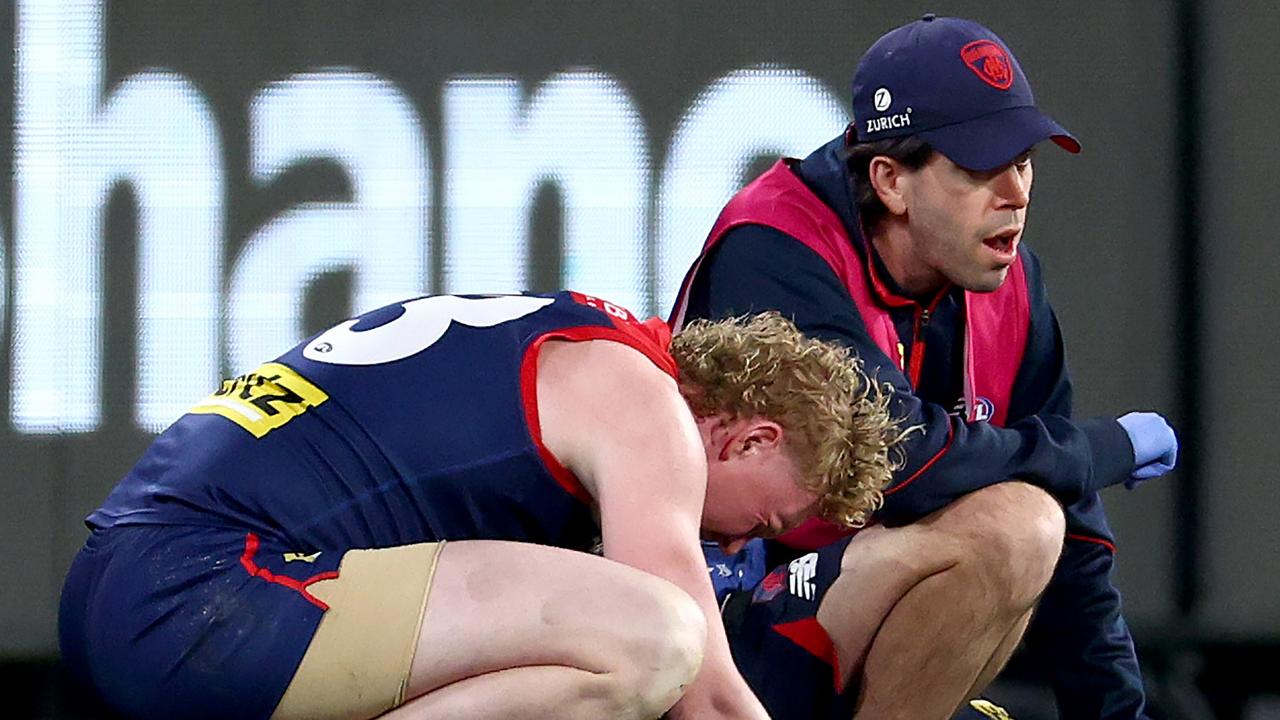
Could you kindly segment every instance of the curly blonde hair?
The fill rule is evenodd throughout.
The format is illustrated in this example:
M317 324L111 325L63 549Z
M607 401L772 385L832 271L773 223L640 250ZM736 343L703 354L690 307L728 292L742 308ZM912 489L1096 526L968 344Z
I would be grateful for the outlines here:
M820 496L820 514L827 520L846 527L861 527L883 502L882 492L901 460L900 442L905 435L888 411L888 389L869 380L859 359L841 345L804 337L792 322L774 311L719 321L694 320L673 338L671 351L680 370L679 388L698 418L724 413L732 418L766 417L786 428L785 446L800 469L804 486Z

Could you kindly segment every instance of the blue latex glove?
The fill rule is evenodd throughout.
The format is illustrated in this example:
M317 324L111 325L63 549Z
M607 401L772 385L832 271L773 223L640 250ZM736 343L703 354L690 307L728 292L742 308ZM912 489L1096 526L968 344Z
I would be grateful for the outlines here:
M765 558L765 548L762 540L756 539L747 542L743 549L735 555L725 555L715 542L703 542L702 546L708 569L718 602L723 602L725 597L731 592L752 589L766 575Z
M1116 419L1128 435L1133 447L1135 460L1131 478L1125 481L1125 486L1131 490L1146 480L1164 475L1174 468L1177 460L1178 442L1174 431L1162 416L1153 412L1132 412Z

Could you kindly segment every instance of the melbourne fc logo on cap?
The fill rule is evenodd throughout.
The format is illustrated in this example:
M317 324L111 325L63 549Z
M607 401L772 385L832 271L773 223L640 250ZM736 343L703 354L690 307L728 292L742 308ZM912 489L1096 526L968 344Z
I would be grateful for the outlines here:
M1007 53L1000 45L990 40L979 40L968 43L960 51L961 57L966 64L978 77L991 86L1001 90L1007 90L1013 85L1013 70Z

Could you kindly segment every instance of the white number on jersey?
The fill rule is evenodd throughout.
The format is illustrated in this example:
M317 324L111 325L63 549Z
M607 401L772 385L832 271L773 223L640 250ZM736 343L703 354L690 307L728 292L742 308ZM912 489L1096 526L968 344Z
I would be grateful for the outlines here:
M304 357L313 361L344 365L371 365L392 362L409 357L428 348L440 339L454 321L473 327L490 327L526 316L554 302L551 298L519 296L502 296L473 298L443 295L417 299L402 304L404 311L399 317L373 329L358 332L350 330L358 320L348 320L326 331L311 342L303 351Z

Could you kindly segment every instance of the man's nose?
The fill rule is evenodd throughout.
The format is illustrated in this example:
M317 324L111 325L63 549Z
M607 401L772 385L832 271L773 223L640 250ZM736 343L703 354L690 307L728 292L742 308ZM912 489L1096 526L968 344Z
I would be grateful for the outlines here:
M1030 196L1031 178L1019 171L1018 166L1014 163L1007 167L996 177L997 191L1005 206L1017 209L1023 209L1029 205Z

